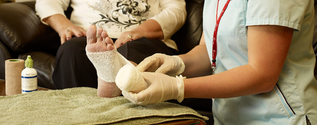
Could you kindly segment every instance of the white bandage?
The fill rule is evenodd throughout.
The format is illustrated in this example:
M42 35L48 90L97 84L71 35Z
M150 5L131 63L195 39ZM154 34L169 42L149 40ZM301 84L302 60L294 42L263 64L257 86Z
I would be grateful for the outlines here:
M130 65L134 65L132 64L120 54L118 53L116 49L110 50L112 51L96 52L89 52L86 48L86 52L87 56L97 70L97 76L101 79L107 82L115 82L115 78L117 74L121 67L127 64Z
M97 71L97 74L99 78L107 82L116 82L116 84L120 90L122 90L130 92L139 92L147 88L148 86L147 84L143 78L139 70L137 70L135 66L131 63L119 53L118 53L116 49L113 49L115 50L100 52L90 52L86 50L87 57L88 57L93 64Z
M135 66L131 65L126 65L122 67L117 74L116 81L115 79L116 84L120 90L137 93L147 88L148 86L141 74L139 70L137 70Z

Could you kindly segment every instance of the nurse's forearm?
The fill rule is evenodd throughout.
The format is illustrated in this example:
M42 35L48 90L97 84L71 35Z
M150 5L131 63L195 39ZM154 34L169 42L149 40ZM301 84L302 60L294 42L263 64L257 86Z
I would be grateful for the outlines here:
M185 98L225 98L241 96L263 93L267 92L273 89L271 85L276 83L262 79L262 78L258 72L250 65L244 65L221 73L220 73L203 77L190 78L184 79L185 91Z
M185 65L185 70L182 74L183 76L190 77L195 77L209 75L212 73L211 65L208 54L206 46L204 37L204 33L203 33L199 44L195 47L189 52L183 55L179 55L180 58L184 61Z
M205 45L198 45L188 53L183 55L179 55L179 57L184 61L185 67L185 71L181 74L184 76L189 77L193 77L209 75L212 73L211 65L209 59L206 47Z

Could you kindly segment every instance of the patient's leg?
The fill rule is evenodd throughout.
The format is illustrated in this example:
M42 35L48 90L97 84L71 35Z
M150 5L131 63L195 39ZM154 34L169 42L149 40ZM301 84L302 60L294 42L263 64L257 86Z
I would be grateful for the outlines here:
M97 71L98 78L98 82L97 95L100 97L115 97L121 95L121 91L116 85L114 81L115 81L115 77L117 73L122 66L123 65L117 62L119 62L117 58L117 52L114 45L112 40L108 37L107 33L100 28L97 29L95 25L91 25L87 31L87 41L86 52L88 57L95 67Z

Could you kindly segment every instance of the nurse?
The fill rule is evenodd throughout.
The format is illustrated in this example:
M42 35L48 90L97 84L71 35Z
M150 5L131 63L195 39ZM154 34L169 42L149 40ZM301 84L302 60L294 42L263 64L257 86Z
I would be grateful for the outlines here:
M314 77L315 56L312 45L313 38L314 16L314 0L205 0L203 22L204 32L201 38L200 44L186 54L177 56L169 56L162 54L156 54L143 60L137 67L141 71L150 71L157 70L154 72L143 72L142 75L150 87L138 93L123 91L122 94L128 99L134 103L139 104L151 104L173 99L181 101L185 98L213 98L213 110L215 125L223 124L228 125L266 125L277 124L294 125L317 124L317 83ZM208 74L214 69L214 75Z

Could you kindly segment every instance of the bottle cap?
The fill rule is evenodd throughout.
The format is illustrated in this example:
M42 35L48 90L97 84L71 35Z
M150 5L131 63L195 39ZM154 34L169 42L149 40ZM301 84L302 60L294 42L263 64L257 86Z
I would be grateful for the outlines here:
M29 68L33 68L33 61L30 55L28 55L26 60L25 63L25 67Z

